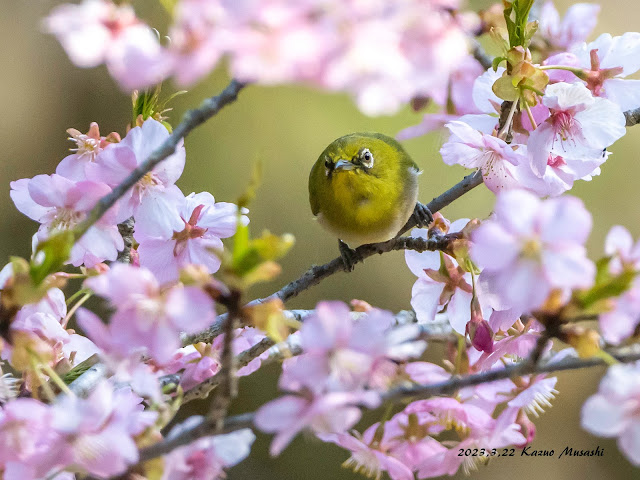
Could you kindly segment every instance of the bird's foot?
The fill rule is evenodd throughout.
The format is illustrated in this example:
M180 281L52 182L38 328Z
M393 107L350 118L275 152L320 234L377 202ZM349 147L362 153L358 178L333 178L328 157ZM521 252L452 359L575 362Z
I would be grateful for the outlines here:
M344 265L344 269L346 272L350 272L354 270L355 264L363 260L362 256L355 250L349 247L346 243L339 239L339 248L341 257Z
M416 224L417 228L428 227L433 220L433 215L430 210L427 206L417 201L412 217Z

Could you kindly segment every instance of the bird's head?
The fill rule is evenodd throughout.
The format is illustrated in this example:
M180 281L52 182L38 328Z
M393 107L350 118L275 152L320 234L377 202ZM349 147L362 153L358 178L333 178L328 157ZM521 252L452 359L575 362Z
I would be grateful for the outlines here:
M380 134L356 133L339 138L330 144L321 155L319 161L323 161L325 178L331 179L341 175L353 176L360 175L372 175L376 177L385 176L386 171L400 165L400 158L406 155L402 148L394 139Z

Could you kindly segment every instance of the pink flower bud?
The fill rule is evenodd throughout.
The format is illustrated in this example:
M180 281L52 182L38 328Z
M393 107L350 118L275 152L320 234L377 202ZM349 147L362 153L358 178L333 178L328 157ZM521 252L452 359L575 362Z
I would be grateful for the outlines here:
M494 334L488 322L483 319L481 309L477 297L474 296L471 303L471 320L467 323L465 332L469 337L473 346L478 350L490 353L493 351L493 340Z

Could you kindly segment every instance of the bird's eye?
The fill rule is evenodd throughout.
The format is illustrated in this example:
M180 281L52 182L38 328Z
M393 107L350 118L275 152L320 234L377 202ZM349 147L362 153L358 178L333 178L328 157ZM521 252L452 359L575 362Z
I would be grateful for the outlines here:
M360 159L363 166L367 168L371 168L372 167L374 162L374 158L372 154L369 150L369 149L366 148L361 151L360 155Z
M328 158L326 158L325 161L325 167L328 169L330 169L333 165L330 159Z

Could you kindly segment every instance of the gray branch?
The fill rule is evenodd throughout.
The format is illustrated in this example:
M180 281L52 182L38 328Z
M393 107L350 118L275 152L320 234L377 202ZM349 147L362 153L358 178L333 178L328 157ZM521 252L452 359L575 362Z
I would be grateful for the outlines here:
M624 112L624 113L626 120L626 126L628 127L637 125L640 121L640 108L637 108L637 109Z
M130 216L130 218L119 224L118 225L118 230L122 237L123 238L124 246L123 250L119 252L117 257L117 261L123 263L131 263L131 249L133 245L134 241L133 237L134 229L134 218Z

